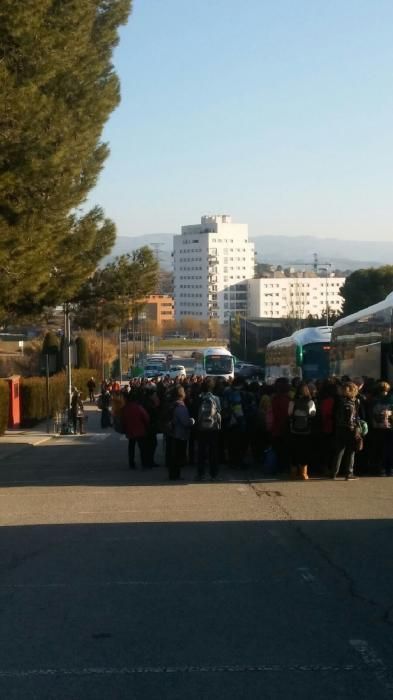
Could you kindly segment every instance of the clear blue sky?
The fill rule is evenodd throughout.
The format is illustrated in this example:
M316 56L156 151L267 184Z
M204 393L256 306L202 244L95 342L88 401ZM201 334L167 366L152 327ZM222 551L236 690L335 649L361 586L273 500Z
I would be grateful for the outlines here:
M370 240L390 240L393 229L393 0L179 0L134 0L133 12L114 56L122 87L122 102L106 126L104 137L110 143L111 155L89 202L99 203L117 224L119 236L179 231L182 224L197 223L203 213L230 213L236 221L249 223L251 235L270 234L309 235Z

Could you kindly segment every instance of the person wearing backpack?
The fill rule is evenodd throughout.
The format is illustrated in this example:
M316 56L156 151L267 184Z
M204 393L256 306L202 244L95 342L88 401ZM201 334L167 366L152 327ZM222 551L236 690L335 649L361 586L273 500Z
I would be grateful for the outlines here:
M203 382L198 400L198 410L196 422L196 428L198 451L198 467L197 478L201 480L205 477L205 468L206 462L208 462L210 478L215 479L218 473L218 444L219 432L221 429L221 406L219 398L213 393L214 385L214 380L211 378L206 378Z
M356 479L354 475L354 466L355 454L361 446L361 436L359 430L359 403L357 399L358 389L355 383L349 381L343 384L339 395L336 401L334 413L335 431L335 448L332 466L332 478L336 480L342 464L344 468L345 479L348 481Z
M291 474L294 478L298 477L303 480L308 480L308 466L311 450L312 420L316 414L316 407L314 402L311 397L310 389L306 383L300 383L296 390L294 398L289 403L288 408L288 412L290 427L290 446Z
M393 397L391 393L391 386L386 382L382 381L377 383L375 396L371 403L372 440L373 442L373 463L377 468L382 476L392 476L393 470Z

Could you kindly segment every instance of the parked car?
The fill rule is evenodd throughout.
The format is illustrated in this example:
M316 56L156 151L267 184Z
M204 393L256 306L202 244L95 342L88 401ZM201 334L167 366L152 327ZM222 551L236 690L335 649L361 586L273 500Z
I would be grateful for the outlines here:
M187 376L186 375L186 370L184 366L182 365L170 365L169 369L167 373L168 374L170 378L183 377Z

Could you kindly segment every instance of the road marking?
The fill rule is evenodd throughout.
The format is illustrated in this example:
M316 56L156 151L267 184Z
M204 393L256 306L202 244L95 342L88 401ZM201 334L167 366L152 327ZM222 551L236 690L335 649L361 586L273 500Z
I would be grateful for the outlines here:
M22 669L0 669L0 677L8 677L19 678L37 676L102 676L106 675L121 676L144 674L181 674L204 673L242 673L246 672L253 673L286 673L290 672L297 673L341 673L364 672L364 666L358 667L354 665L290 665L286 666L277 664L255 665L237 665L195 665L173 666L150 666L118 667L56 668Z
M359 655L365 667L368 667L383 688L389 691L393 691L393 677L390 668L387 667L382 659L377 654L375 650L370 646L366 640L353 639L355 640L350 640L350 644Z
M50 441L55 436L51 435L50 436L44 437L31 445L34 447L36 447L41 445L46 442Z

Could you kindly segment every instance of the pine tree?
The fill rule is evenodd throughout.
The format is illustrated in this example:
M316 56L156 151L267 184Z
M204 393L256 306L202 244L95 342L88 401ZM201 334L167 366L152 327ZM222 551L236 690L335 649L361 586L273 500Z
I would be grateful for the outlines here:
M0 83L1 87L0 134L0 319L11 313L26 313L68 299L94 269L100 259L110 251L115 237L115 228L99 207L81 215L80 207L95 184L108 153L108 146L100 141L104 124L119 101L119 83L111 62L112 52L118 41L118 27L127 20L131 0L9 0L0 0Z

